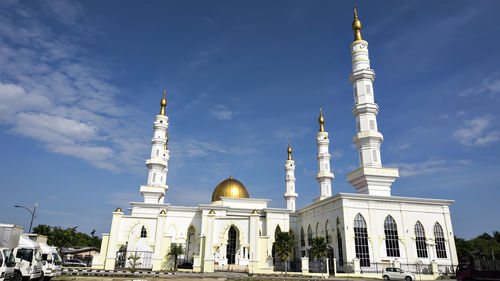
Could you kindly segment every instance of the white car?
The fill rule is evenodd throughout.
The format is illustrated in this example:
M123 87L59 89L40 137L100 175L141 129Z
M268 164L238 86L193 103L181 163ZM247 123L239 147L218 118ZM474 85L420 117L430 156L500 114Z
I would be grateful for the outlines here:
M406 272L399 268L389 267L388 267L384 269L382 273L382 277L386 280L401 280L410 281L415 280L415 274L414 274L410 272Z

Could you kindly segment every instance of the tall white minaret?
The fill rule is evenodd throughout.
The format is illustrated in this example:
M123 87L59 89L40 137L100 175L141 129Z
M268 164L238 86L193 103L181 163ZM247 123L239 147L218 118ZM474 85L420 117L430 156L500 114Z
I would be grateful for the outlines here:
M168 169L169 152L167 148L168 136L167 138L168 118L165 114L166 100L166 88L163 94L163 98L161 101L161 111L156 117L154 124L154 135L151 142L152 143L151 158L146 160L146 165L148 169L148 178L147 185L141 185L140 191L144 198L144 203L163 204L164 202L164 196L167 189L166 180Z
M316 141L318 149L317 160L318 158L318 172L316 178L319 184L320 190L320 196L313 201L315 202L326 198L332 196L331 182L334 178L334 174L330 172L330 163L329 144L328 133L324 129L324 118L322 114L322 110L320 106L320 115L319 119L320 129L317 135Z
M287 153L288 151L288 158L285 163L285 169L286 175L285 179L286 187L286 193L284 193L283 197L284 197L286 201L287 209L290 210L294 211L296 210L296 206L295 202L298 195L295 191L295 182L296 180L294 174L295 167L294 160L292 160L292 149L290 144L290 140L289 139Z
M358 193L374 195L390 196L390 186L398 176L398 169L387 168L383 168L380 153L380 147L383 140L382 134L378 132L377 121L377 116L379 111L379 107L374 101L374 94L372 84L375 78L375 73L370 67L368 48L368 42L362 40L361 33L361 23L357 16L356 7L354 7L354 19L352 26L355 36L354 41L351 45L352 65L352 72L349 76L350 82L352 83L354 92L354 104L352 112L356 119L357 134L353 137L353 142L358 147L360 168L352 172L347 175L348 182L356 188Z

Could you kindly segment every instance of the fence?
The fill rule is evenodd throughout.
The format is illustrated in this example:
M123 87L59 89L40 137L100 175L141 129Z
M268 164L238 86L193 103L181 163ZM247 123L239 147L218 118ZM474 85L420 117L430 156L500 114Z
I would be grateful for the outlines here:
M131 267L131 263L134 262L130 257L139 257L135 262L135 267L136 269L151 270L152 268L152 252L140 251L118 251L116 257L115 268L120 269Z
M412 264L406 263L401 263L399 266L402 270L416 274L433 274L432 268L431 264L424 264L416 263ZM370 273L381 274L384 268L391 267L393 266L389 263L377 263L371 262L369 266L365 267L360 267L360 273ZM337 273L354 273L354 266L353 262L344 262L343 266L339 266L339 264L337 261ZM450 275L455 273L455 269L456 265L438 265L438 273L442 275Z
M274 262L274 271L277 272L286 272L284 271L293 272L301 272L301 261L299 260L287 261L287 266L285 269L285 262L276 259Z

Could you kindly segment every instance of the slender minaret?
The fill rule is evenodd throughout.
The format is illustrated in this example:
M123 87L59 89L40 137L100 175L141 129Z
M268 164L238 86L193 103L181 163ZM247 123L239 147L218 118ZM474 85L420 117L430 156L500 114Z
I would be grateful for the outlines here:
M380 148L383 138L377 127L377 117L379 110L378 104L374 102L374 96L372 84L375 78L375 73L370 67L368 48L368 42L362 40L361 33L361 23L357 15L356 7L354 7L354 20L352 24L352 28L354 32L354 41L351 45L352 65L352 73L348 76L353 86L354 96L354 104L352 112L356 119L357 134L353 137L353 142L358 147L360 168L352 172L347 175L348 182L354 186L359 193L374 195L390 196L390 186L398 176L398 169L383 168L380 153Z
M331 182L334 178L333 174L330 170L330 162L329 145L328 132L325 131L324 126L324 119L321 107L320 108L320 115L318 119L320 127L317 137L316 141L318 149L317 160L318 158L318 172L316 178L319 184L320 190L320 196L314 200L315 202L326 198L332 196Z
M165 114L166 100L166 89L164 89L163 96L161 103L161 111L156 117L154 124L154 135L151 142L152 143L151 158L146 160L146 165L148 169L148 178L147 185L143 185L140 187L140 191L144 198L144 202L147 203L163 204L165 192L169 188L166 184L166 180L168 168L169 152L167 149L167 143L168 139L167 135L168 123L168 118Z
M294 174L295 167L294 160L292 160L292 150L291 145L289 139L287 153L288 151L288 158L285 163L285 169L286 175L285 179L286 187L286 193L284 193L283 197L285 198L287 207L288 210L295 211L296 207L295 202L298 195L295 191L295 182L296 180Z

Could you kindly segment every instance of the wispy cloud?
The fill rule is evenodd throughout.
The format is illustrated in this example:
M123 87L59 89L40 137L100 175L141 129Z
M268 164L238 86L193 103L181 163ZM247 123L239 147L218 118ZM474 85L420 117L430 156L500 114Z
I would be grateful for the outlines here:
M428 159L428 160L416 162L408 162L388 163L385 167L391 167L398 168L400 177L404 177L424 175L429 174L440 172L447 172L455 170L463 166L468 165L472 162L468 160L451 161L440 159Z
M479 84L461 91L458 95L460 97L468 97L483 96L492 97L497 96L500 92L500 73L496 73L486 78Z
M388 147L391 150L404 150L410 147L411 145L411 143L407 142L403 142L405 143L401 143L393 145Z
M47 15L55 17L60 22L57 28L74 30L73 25L84 17L82 7L73 1L40 1L41 9L36 10L21 3L10 3L8 9L0 9L0 95L0 123L6 124L10 133L32 138L40 142L46 150L84 160L97 167L116 172L134 167L141 162L133 163L146 148L146 142L142 142L142 146L138 146L139 141L132 134L134 123L124 113L126 108L117 101L118 88L113 85L111 72L103 65L85 56L85 51L78 43L82 38L75 32L70 39L62 32L56 32L55 27L44 24L41 19ZM128 130L122 129L126 122ZM135 150L130 149L130 142Z
M430 159L425 161L419 162L410 162L390 163L385 166L399 168L399 175L402 177L414 176L428 174L445 171L449 170L451 168L449 164L444 160L440 160Z
M465 120L460 128L457 129L452 135L462 144L469 147L478 146L483 146L500 141L500 131L495 129L491 129L492 126L493 116L489 115L482 115L469 120Z
M210 115L215 118L219 120L230 120L233 118L234 112L230 111L228 107L220 104L218 104L210 111Z

